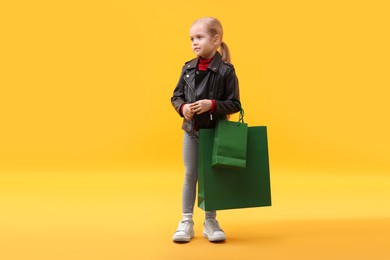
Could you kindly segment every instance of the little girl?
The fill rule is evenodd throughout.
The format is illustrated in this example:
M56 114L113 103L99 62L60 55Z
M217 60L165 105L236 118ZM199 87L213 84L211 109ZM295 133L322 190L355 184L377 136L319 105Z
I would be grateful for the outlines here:
M173 93L171 100L173 106L180 116L184 118L182 128L184 130L183 155L185 170L182 204L182 218L173 237L174 242L189 242L194 236L194 223L192 219L196 194L198 154L198 131L202 128L215 128L218 119L225 119L227 115L240 111L239 89L238 82L233 65L230 62L230 54L227 45L222 41L223 31L220 21L212 17L204 17L195 21L190 28L190 36L193 51L197 57L188 62L184 66L178 83ZM224 241L226 237L217 220L215 211L206 211L204 224L203 235L210 241Z

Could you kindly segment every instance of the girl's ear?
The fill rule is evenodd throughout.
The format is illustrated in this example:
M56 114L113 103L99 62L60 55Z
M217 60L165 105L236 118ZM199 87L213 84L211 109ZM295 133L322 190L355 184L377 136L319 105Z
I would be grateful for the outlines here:
M221 36L218 34L217 33L214 37L214 43L216 44L220 44L221 42Z

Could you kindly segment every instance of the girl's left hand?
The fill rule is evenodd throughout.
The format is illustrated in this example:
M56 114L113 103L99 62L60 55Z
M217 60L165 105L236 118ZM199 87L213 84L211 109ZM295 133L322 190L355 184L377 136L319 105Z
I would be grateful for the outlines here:
M190 107L193 112L197 114L201 114L208 111L212 108L212 101L207 99L202 99L204 100L200 100L191 104Z

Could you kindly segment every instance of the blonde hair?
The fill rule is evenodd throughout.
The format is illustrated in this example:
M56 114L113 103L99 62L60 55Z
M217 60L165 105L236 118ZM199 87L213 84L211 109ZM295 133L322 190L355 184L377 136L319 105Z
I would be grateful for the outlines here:
M193 22L192 26L197 23L202 23L206 25L208 29L208 33L213 37L218 34L221 38L221 43L219 47L221 55L222 55L222 59L224 62L231 63L231 58L230 51L227 45L223 40L223 30L221 22L217 19L213 17L202 17Z

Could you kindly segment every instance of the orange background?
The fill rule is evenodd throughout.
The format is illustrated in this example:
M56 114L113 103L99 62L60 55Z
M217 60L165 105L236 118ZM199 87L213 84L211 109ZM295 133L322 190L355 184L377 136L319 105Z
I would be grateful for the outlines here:
M251 125L268 125L272 165L304 167L347 167L389 170L390 125L386 119L389 111L389 67L388 6L379 1L313 3L309 1L264 3L256 1L248 1L238 4L228 1L224 4L203 2L185 4L180 1L152 1L138 2L118 1L68 1L62 4L49 1L23 1L18 3L1 3L1 115L0 156L1 168L55 168L59 166L114 167L126 167L167 164L176 165L181 143L180 118L174 113L169 100L177 82L182 64L193 57L188 36L189 27L193 20L202 15L213 15L221 19L225 29L225 41L229 44L240 81L242 100L246 113L246 121Z
M273 238L279 219L285 227L277 232L296 227L288 221L322 220L312 227L331 225L332 232L324 237L340 232L352 240L357 233L340 231L345 224L342 219L355 219L358 226L382 222L386 228L368 236L379 238L365 252L377 251L379 256L389 256L380 239L389 229L390 168L389 77L390 44L388 30L390 9L387 1L234 1L214 2L200 0L195 2L171 1L36 1L3 1L0 5L0 204L4 211L0 217L0 241L4 242L3 259L27 259L22 252L30 252L30 259L63 259L54 252L72 248L64 258L91 259L122 259L119 255L113 258L103 258L123 243L123 256L131 256L126 245L131 244L136 248L147 247L145 231L153 237L153 230L161 230L159 239L178 251L169 241L179 219L183 165L181 159L181 119L171 107L170 98L179 76L182 64L193 57L189 37L189 26L197 17L210 15L220 18L225 30L224 39L230 48L240 83L241 98L245 111L245 120L250 125L266 125L268 129L274 207L221 213L232 242L225 245L233 248L268 241L269 259L284 259L280 255L272 257L272 247L293 248L302 244L278 244ZM265 220L273 222L263 240L250 232L250 226L241 233L239 219L266 229ZM92 244L72 243L64 238L80 237L88 241L90 230L99 245L108 245L107 251L96 253ZM165 219L150 227L150 214L160 214L149 209L157 202L161 204L155 209L166 212ZM99 239L99 234L112 230L116 236L115 244ZM41 242L53 250L42 256L42 250L26 249ZM125 235L128 230L145 239L140 242ZM336 251L352 254L353 249L334 246ZM242 254L257 255L259 251L239 249ZM244 244L235 244L235 234L241 234ZM199 220L197 235L201 232L201 213L196 213ZM307 254L308 259L321 259L313 255Z

